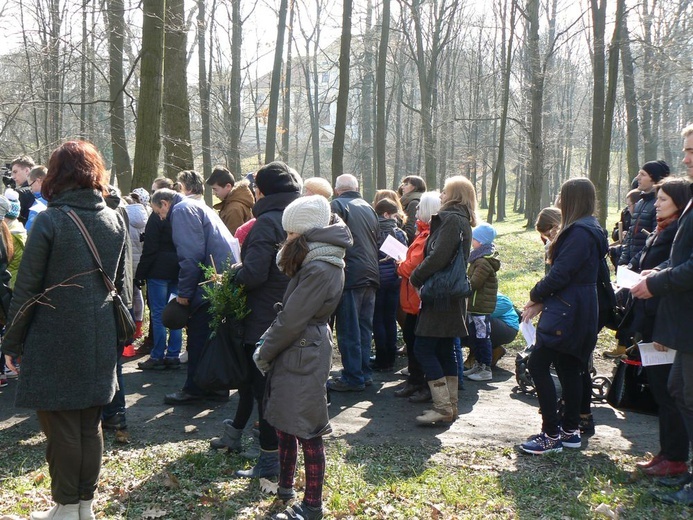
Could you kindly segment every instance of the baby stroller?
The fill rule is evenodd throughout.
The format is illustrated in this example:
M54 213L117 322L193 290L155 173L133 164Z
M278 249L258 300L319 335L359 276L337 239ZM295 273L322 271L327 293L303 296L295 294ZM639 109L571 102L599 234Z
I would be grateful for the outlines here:
M515 362L515 374L517 385L517 389L522 393L529 395L536 395L536 389L531 375L528 368L529 359L536 348L534 345L530 345L521 352L517 354ZM605 400L610 384L610 380L602 376L598 376L590 356L589 364L592 386L592 402L601 402ZM551 373L559 399L561 395L561 386L555 368L551 367Z

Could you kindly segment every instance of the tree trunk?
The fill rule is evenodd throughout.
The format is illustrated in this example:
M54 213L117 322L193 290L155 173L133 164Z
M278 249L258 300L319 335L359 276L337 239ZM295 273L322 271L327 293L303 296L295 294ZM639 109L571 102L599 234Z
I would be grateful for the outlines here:
M161 146L162 85L163 79L164 35L165 0L143 0L143 13L142 42L139 101L137 108L137 118L133 186L151 186L159 171L159 157ZM127 185L126 190L131 188Z
M232 34L231 57L231 73L229 90L230 92L230 122L228 140L228 149L229 165L230 171L239 176L243 175L241 163L240 141L241 131L241 86L242 80L241 75L242 65L241 61L242 37L242 23L240 7L241 0L231 0L232 12Z
M544 168L543 117L543 105L544 77L541 65L539 49L539 0L528 0L527 4L528 28L527 50L529 62L530 100L530 131L529 136L530 154L529 169L526 190L526 201L525 214L527 218L527 228L533 228L537 216L540 210L540 206Z
M205 0L197 0L198 11L197 18L198 58L198 83L200 102L201 134L201 138L203 165L203 175L205 179L208 179L212 172L211 145L210 106L210 90L207 76L206 53L206 29L207 25L206 21ZM210 205L213 202L212 191L208 189L205 192L205 202Z
M124 83L123 74L123 53L125 26L123 0L110 0L106 16L108 28L109 48L109 58L110 124L110 134L113 159L111 170L111 182L115 182L121 189L130 190L132 178L132 171L127 144L123 98ZM151 184L144 186L148 188Z
M386 106L385 102L387 85L386 81L387 63L387 54L389 42L390 20L390 0L383 0L381 28L376 75L376 119L375 136L376 144L375 148L376 168L376 177L378 186L386 186L387 182L387 162L386 145L387 139ZM399 173L395 170L395 176Z
M373 174L373 88L374 84L373 69L374 60L373 43L373 31L371 21L373 11L372 0L366 0L366 20L365 33L363 37L363 72L361 94L361 151L360 155L361 159L360 171L362 176L362 192L368 201L375 193L375 189L383 189L387 187L386 183L376 185L376 180Z
M631 53L629 32L627 22L627 16L621 16L621 58L623 73L623 77L624 99L626 111L626 140L627 146L626 150L627 172L629 178L631 179L636 175L639 170L638 148L639 144L639 129L637 100L635 82L634 61Z
M187 39L187 30L184 13L184 0L167 0L166 5L163 105L162 119L163 125L163 140L165 155L164 161L166 176L173 179L180 171L194 168L190 133L189 104L187 88L187 65L186 61Z
M292 68L293 29L295 12L295 0L290 0L289 13L289 27L287 52L286 71L284 77L283 104L281 150L282 161L289 163L290 128L291 106Z
M503 8L503 13L501 21L502 25L502 55L504 67L503 74L502 94L500 127L498 143L498 153L490 191L487 219L488 223L493 223L495 200L496 193L500 186L501 181L504 177L505 167L505 142L510 92L511 65L512 63L516 8L515 0L511 0L511 8L510 19L509 36L506 40L506 27L505 23L507 12L507 0L505 0ZM504 220L504 203L500 204L501 198L499 194L498 215L498 221Z
M332 154L332 173L333 185L338 176L344 173L344 158L347 118L350 77L351 23L353 4L353 0L343 0L342 29L340 46L339 67L339 83L336 114L335 129Z
M282 67L282 61L288 6L288 0L281 0L280 2L277 32L277 38L275 47L274 62L271 79L270 94L265 153L265 164L269 163L275 160L277 123L278 117L278 106L281 83Z

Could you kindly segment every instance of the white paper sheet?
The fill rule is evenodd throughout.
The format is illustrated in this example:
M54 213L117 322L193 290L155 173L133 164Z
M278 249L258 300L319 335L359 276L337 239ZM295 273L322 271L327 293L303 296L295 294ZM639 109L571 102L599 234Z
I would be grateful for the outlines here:
M392 258L398 261L402 261L406 258L406 254L408 249L407 246L398 241L397 239L390 235L388 235L380 248L380 251Z
M236 263L240 262L241 255L240 254L240 244L238 240L234 237L232 237L231 246L231 250L233 255L232 264L232 265Z
M527 346L535 345L536 339L536 328L531 322L527 322L521 321L520 324L520 330L526 342Z
M629 289L636 285L641 279L641 275L622 266L617 269L616 283L617 287Z
M657 365L672 364L675 357L676 351L672 349L662 352L655 349L653 343L646 343L640 342L638 344L641 360L643 366L650 366Z

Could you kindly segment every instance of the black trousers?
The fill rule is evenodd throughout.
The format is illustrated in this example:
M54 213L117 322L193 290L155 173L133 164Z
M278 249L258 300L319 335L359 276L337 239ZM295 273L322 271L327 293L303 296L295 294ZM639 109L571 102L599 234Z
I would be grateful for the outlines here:
M578 429L583 386L583 377L582 373L584 365L578 358L544 347L540 347L530 356L528 368L534 382L542 417L542 432L552 436L558 435L561 425L565 431L573 431ZM558 413L556 389L550 371L550 367L553 362L562 387L562 396L564 403L564 410L562 426Z
M255 344L245 344L245 352L247 355L247 361L251 370L251 380L250 384L252 392L258 407L259 423L259 442L262 450L271 451L278 449L278 440L275 428L270 425L264 418L264 407L263 402L266 383L266 378L259 370L256 366L252 358L255 348Z
M668 384L668 392L673 397L685 425L688 436L688 443L693 442L693 354L689 353L682 353L677 351L676 356L669 375Z
M81 500L91 500L94 495L101 467L103 450L103 439L100 425L102 406L79 410L59 411L37 411L38 420L47 439L46 459L48 463L51 480L52 499L59 504L77 504Z
M689 451L689 442L685 424L674 399L667 389L667 385L672 365L655 365L645 367L646 374L652 394L658 405L659 433L660 443L660 454L670 461L684 462L688 461Z

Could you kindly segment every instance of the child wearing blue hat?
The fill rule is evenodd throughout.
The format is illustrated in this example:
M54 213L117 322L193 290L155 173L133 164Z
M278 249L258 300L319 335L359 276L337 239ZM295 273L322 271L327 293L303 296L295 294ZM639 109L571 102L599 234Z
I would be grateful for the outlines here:
M468 261L468 274L472 293L468 301L467 324L469 335L469 344L476 361L472 368L463 372L464 376L473 381L492 381L492 373L491 369L492 359L491 324L490 316L495 309L498 289L498 282L497 273L501 264L498 253L493 243L497 235L496 230L489 223L481 223L472 231L472 249Z

